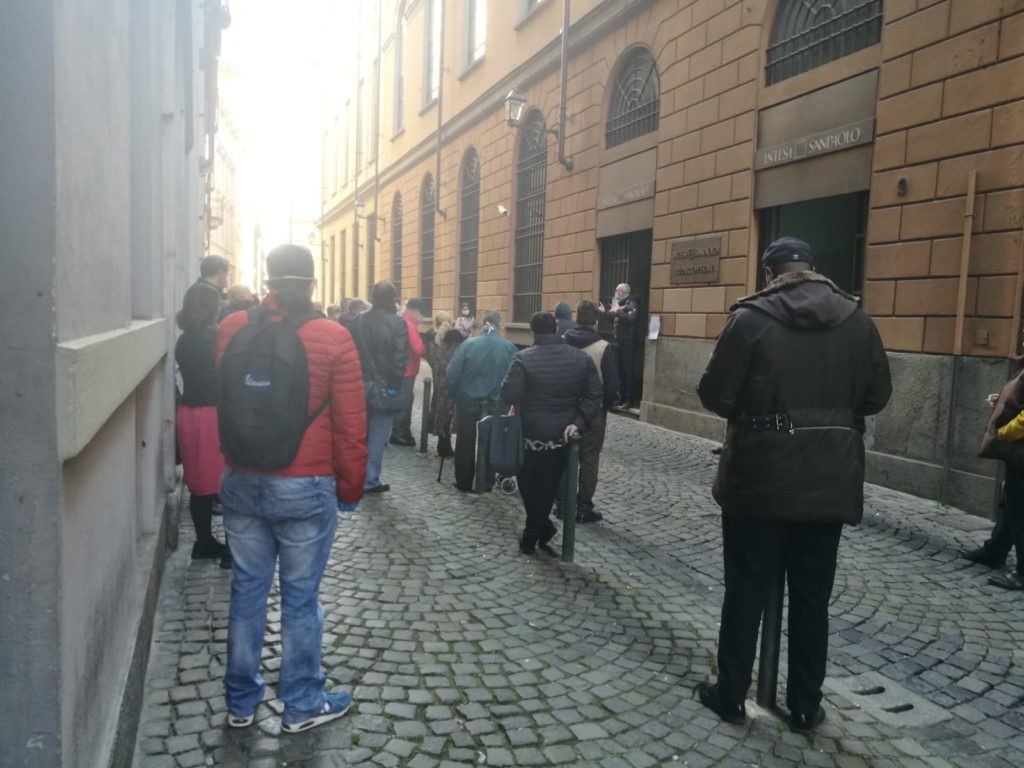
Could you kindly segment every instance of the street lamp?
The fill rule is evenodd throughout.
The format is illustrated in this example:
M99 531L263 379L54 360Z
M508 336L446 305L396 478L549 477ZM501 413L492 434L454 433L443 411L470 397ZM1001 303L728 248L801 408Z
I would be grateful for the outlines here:
M507 123L513 129L519 126L526 101L524 94L519 89L514 87L507 95L505 99L505 103Z

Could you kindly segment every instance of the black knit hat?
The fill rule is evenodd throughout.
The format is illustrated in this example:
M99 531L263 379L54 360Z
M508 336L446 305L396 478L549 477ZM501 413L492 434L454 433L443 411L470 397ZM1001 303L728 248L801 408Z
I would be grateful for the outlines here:
M286 244L275 247L267 254L266 261L267 282L290 279L295 280L309 281L315 279L314 259L311 252L305 247L290 244Z
M799 239L791 237L782 237L771 243L763 253L761 259L761 267L768 267L787 262L804 262L813 265L813 257L810 245Z

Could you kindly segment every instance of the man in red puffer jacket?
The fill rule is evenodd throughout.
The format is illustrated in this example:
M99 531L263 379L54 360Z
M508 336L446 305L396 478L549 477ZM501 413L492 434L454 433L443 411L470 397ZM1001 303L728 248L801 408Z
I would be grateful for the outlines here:
M259 672L269 592L277 562L279 569L283 652L276 695L284 704L282 731L298 733L344 715L352 702L348 692L325 692L320 659L323 611L316 598L333 542L339 511L353 511L362 496L366 461L366 420L360 360L349 332L334 321L311 317L311 297L315 286L313 257L305 247L284 244L268 253L266 267L270 293L260 306L271 324L291 317L308 364L308 422L291 464L277 469L256 469L234 465L229 458L220 489L224 526L231 543L233 561L225 683L229 727L251 726L266 685ZM219 327L216 356L219 372L226 377L235 352L227 348L234 337L251 321L249 312L228 315ZM258 373L244 376L246 387L277 387ZM231 388L222 385L220 408L232 403Z

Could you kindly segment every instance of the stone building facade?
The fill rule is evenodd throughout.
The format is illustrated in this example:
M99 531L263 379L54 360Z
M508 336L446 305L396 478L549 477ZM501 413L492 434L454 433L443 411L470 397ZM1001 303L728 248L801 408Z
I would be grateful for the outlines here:
M73 3L36 0L0 5L0 112L0 229L3 233L0 290L0 520L0 765L91 768L131 763L164 552L176 541L174 418L174 317L184 291L198 275L205 225L203 168L210 167L213 125L203 117L217 100L212 86L218 40L228 17L219 4L189 0L91 0Z
M333 84L325 101L323 270L327 299L366 294L375 280L394 279L404 297L421 296L450 311L461 301L503 311L515 341L529 343L524 324L532 310L609 294L617 281L629 281L661 329L644 349L641 419L713 438L723 436L722 422L701 409L694 388L731 304L758 287L757 253L776 235L796 234L813 244L821 271L863 298L891 354L896 390L891 407L868 427L870 479L982 513L991 508L995 466L973 457L986 414L983 398L1007 377L1007 357L1019 351L1024 212L1024 4L1016 0L811 0L517 0L505 4L475 0L360 3L346 51L350 76ZM570 10L564 137L570 169L557 158L562 16ZM505 96L519 88L527 104L517 129L506 123Z

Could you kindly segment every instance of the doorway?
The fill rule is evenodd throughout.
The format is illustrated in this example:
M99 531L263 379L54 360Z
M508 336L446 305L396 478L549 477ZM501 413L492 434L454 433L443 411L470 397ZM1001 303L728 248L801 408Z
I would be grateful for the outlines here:
M760 211L760 253L775 239L785 236L797 237L811 245L816 270L830 279L843 290L858 295L862 289L868 209L868 192L853 193L786 204ZM763 274L758 269L758 288L763 287Z
M623 282L629 284L633 295L639 301L639 311L636 325L635 350L633 364L634 384L631 406L639 403L643 392L644 353L648 322L653 230L647 229L599 239L601 262L600 266L599 299L606 307L613 297L616 286ZM601 318L598 328L601 335L609 341L613 340L614 326L612 318L606 315Z

